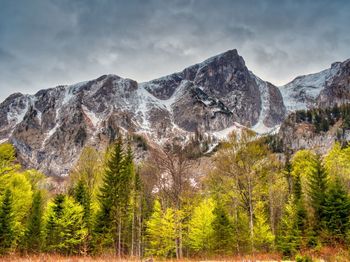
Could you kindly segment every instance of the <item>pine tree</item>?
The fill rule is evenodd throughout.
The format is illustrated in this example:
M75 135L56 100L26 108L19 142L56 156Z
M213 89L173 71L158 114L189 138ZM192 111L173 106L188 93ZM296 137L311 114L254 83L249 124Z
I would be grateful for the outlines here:
M147 244L146 255L150 256L165 257L174 257L176 250L175 237L176 239L176 232L175 213L173 209L169 208L163 213L159 200L155 200L154 205L153 212L146 224Z
M299 228L298 217L296 202L293 195L292 195L289 200L285 208L283 217L282 217L277 240L277 245L279 250L286 256L290 256L296 253L300 247L302 238L301 231Z
M34 194L32 206L30 212L28 220L27 227L24 238L24 246L27 251L32 252L40 252L42 245L43 238L42 235L42 226L43 206L43 202L42 195L40 191L38 191Z
M226 212L223 207L219 206L216 206L213 211L214 217L212 224L213 232L213 249L217 252L221 254L230 253L232 249L231 244L232 244L233 232L233 227Z
M95 228L96 237L99 241L102 248L105 246L107 247L112 245L118 253L119 248L118 243L118 229L120 213L119 211L118 190L119 186L118 184L118 180L121 176L123 166L123 162L122 141L120 137L113 147L111 155L109 160L107 166L105 174L103 178L103 184L100 190L99 199L100 207L100 211L97 217Z
M310 174L308 178L307 177L308 183L308 195L310 199L310 203L312 208L313 208L314 214L314 227L316 231L319 229L319 223L322 219L323 215L323 208L325 200L326 193L327 187L327 174L321 163L320 159L317 159L317 163L315 169Z
M85 253L89 251L90 249L90 244L92 227L91 220L91 198L89 192L88 187L85 181L79 179L78 183L74 189L74 195L75 201L81 205L83 207L84 213L83 219L87 229L88 234L84 244Z
M153 212L146 224L146 230L147 238L148 246L147 244L146 254L149 255L158 255L158 251L161 249L162 243L162 238L163 234L162 230L163 216L160 203L159 200L155 200L154 203Z
M323 219L322 223L324 228L328 234L328 239L332 241L343 241L347 232L349 228L350 204L350 200L348 196L341 183L336 178L335 182L331 183L324 202Z
M97 222L95 226L95 233L97 238L102 238L99 244L101 246L113 246L120 257L121 253L122 255L123 242L122 228L125 226L127 218L128 206L130 199L131 184L133 173L132 152L129 146L126 157L123 152L123 148L122 138L120 137L114 146L112 153L108 162L99 197L100 207L100 211L97 217Z
M143 205L142 182L140 177L139 172L133 172L134 174L133 178L132 195L130 207L131 223L131 250L130 255L141 257L141 253L142 231L142 221Z
M89 194L87 185L86 184L83 180L79 180L74 190L74 198L78 204L79 203L84 209L84 217L85 225L86 223L88 229L90 230L91 223L90 219L91 215L91 199Z
M303 233L306 229L306 224L307 216L306 211L304 205L302 188L301 183L300 175L298 174L294 177L293 182L293 198L296 215L295 220L297 226L301 233Z
M48 249L52 249L50 248L56 244L54 243L60 242L60 230L57 225L58 221L62 217L63 213L63 205L65 197L62 193L54 197L51 209L47 216L46 226L45 230L46 228L45 244Z
M77 254L82 253L84 241L86 237L87 231L84 221L84 210L82 206L74 201L72 198L59 194L49 206L47 213L48 220L46 226L47 233L46 238L47 251L58 252L65 254Z
M2 202L0 212L0 253L4 253L8 252L11 248L14 240L14 223L13 219L12 202L12 197L11 192L8 188L4 194L2 200Z
M272 250L275 237L272 233L271 229L268 223L268 219L265 213L264 206L263 202L259 201L256 205L255 210L255 219L254 234L253 241L254 249L256 249L262 251L267 251Z
M195 251L209 252L212 248L212 241L213 229L212 225L214 218L213 209L214 211L215 204L212 199L206 199L200 203L199 206L195 207L193 214L189 223L189 247Z

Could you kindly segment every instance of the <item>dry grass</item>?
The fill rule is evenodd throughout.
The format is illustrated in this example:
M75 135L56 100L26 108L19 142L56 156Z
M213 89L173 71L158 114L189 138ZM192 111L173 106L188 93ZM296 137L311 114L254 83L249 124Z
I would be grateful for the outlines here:
M14 255L9 255L5 257L0 257L0 262L11 262L15 261L22 262L106 262L104 261L123 262L130 261L132 262L147 261L147 259L142 260L135 258L126 258L119 260L116 256L109 255L94 257L72 256L65 256L50 254L31 255L27 256L21 256L16 254ZM338 247L334 248L330 247L324 247L318 250L306 250L301 253L308 256L312 257L313 261L346 262L350 262L350 255L349 251L342 247ZM210 259L200 258L196 259L170 260L163 260L153 259L154 262L158 261L169 262L187 262L204 261L208 262L227 261L248 261L282 261L282 258L280 254L274 254L269 253L265 254L244 255L240 256L238 255L231 257L212 258Z
M22 262L101 262L108 261L123 262L130 261L134 262L143 261L147 261L147 259L142 260L135 258L130 258L118 259L118 257L105 255L107 256L90 257L76 256L65 256L49 254L41 254L39 255L20 256L18 255L9 255L5 257L0 257L0 262L11 262L15 261ZM256 255L250 255L240 256L205 259L206 258L191 259L175 260L177 259L169 260L163 260L153 259L154 262L158 261L169 262L187 262L204 261L208 262L221 261L280 261L281 257L276 254L258 254Z

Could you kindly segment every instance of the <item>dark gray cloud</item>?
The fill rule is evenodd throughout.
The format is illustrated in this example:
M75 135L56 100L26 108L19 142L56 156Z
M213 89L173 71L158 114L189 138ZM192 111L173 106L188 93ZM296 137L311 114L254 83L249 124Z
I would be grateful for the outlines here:
M13 92L33 93L39 89L91 79L107 73L111 73L141 81L149 80L173 72L227 50L236 48L246 61L247 66L259 76L276 84L282 84L301 74L315 72L328 67L333 61L340 61L350 58L350 26L350 1L303 0L275 1L244 0L240 1L222 0L130 0L126 1L112 0L2 0L0 4L0 101Z

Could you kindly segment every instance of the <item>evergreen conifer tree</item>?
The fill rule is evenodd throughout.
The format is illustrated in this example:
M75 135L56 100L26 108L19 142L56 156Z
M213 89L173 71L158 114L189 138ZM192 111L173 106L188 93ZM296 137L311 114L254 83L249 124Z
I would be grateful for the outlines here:
M285 208L283 217L282 217L277 240L277 245L279 250L286 256L290 256L296 253L300 247L302 238L301 231L299 228L298 215L297 209L296 202L293 195L292 195L289 200Z
M43 202L42 195L40 191L36 191L33 197L33 201L28 220L27 228L25 233L24 240L24 246L27 251L32 252L40 252L42 245L43 238L42 237L42 228L43 206Z
M82 206L74 201L72 198L62 195L57 195L54 200L53 203L49 205L47 213L48 220L46 226L47 231L46 240L47 245L46 247L48 251L57 252L69 255L70 254L78 254L83 252L84 245L83 247L87 232L84 221L84 210Z
M323 225L328 233L328 239L332 241L343 241L349 227L350 205L350 201L348 196L341 183L336 179L330 186L327 192L323 208Z
M53 201L52 211L48 214L48 217L46 223L46 232L45 243L46 247L49 247L60 241L60 230L57 226L57 220L58 220L62 217L63 213L63 205L65 196L62 194L56 195Z
M123 226L126 226L126 221L128 217L128 207L130 200L130 194L132 185L133 171L133 167L132 152L130 146L128 148L126 156L123 151L123 144L122 139L120 136L118 140L115 144L112 153L108 162L99 197L100 205L100 213L98 214L95 233L98 238L102 237L102 241L100 244L114 247L119 256L123 253L123 246L125 246L123 234Z
M213 211L214 217L212 224L213 232L213 247L215 251L221 254L230 253L230 251L234 248L232 247L231 247L233 235L233 225L232 225L226 212L223 207L219 206L216 206Z
M90 232L90 228L91 220L90 222L91 212L91 201L90 196L88 190L88 188L86 184L83 180L79 180L74 190L74 198L78 204L79 203L84 209L84 220L86 225Z
M8 188L4 194L2 200L0 212L0 253L4 253L8 252L11 248L14 240L14 225L12 209L12 197L11 192Z
M310 174L308 178L308 197L309 195L311 205L314 211L314 220L316 225L315 227L316 231L319 227L317 226L322 219L323 215L323 208L325 200L327 188L327 175L321 163L320 159L317 159L317 162L314 170Z
M256 205L255 210L255 219L254 234L253 241L254 249L256 249L262 251L267 251L272 250L275 237L272 233L270 226L268 223L268 219L266 214L265 213L264 206L263 202L259 201Z

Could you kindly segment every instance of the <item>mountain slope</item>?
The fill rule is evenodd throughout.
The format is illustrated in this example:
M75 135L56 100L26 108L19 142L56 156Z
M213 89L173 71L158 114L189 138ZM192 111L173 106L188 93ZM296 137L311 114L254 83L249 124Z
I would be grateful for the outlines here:
M318 73L311 74L297 77L289 83L279 88L283 97L284 103L288 111L291 112L297 110L302 110L319 106L323 107L343 104L350 101L350 89L349 84L350 80L350 59L346 60L347 61L333 63L330 68L324 70Z
M248 70L242 57L234 49L187 68L180 72L144 83L140 83L114 75L105 75L94 80L68 86L60 86L40 91L34 95L13 94L0 105L0 142L9 141L16 146L20 158L25 166L37 168L49 175L64 175L68 173L84 146L89 145L99 148L104 148L120 133L135 133L143 135L150 141L160 144L175 137L185 142L195 132L206 133L221 140L227 132L246 126L264 132L271 130L285 118L285 108L278 88L260 79Z

